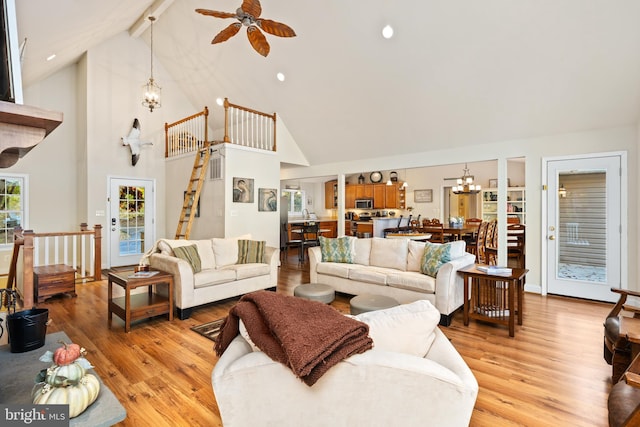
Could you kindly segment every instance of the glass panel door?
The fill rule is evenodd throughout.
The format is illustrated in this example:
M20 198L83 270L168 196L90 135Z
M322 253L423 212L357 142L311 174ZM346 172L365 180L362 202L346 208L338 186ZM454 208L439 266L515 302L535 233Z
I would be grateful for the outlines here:
M110 220L111 266L132 265L138 264L142 255L154 241L153 230L153 200L152 181L144 180L133 180L111 179L111 216Z
M620 192L621 188L620 167L620 156L554 161L548 162L548 228L547 232L548 268L547 276L549 293L606 301L614 301L618 299L610 290L611 287L620 287L621 275L621 219Z

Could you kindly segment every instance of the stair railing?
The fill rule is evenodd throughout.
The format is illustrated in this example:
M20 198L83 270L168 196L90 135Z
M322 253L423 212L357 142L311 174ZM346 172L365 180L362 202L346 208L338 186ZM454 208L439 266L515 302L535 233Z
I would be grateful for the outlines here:
M23 230L19 227L14 230L14 251L7 281L7 288L12 288L14 284L23 302L23 307L28 308L34 306L34 267L42 265L65 264L73 267L76 271L76 281L101 280L101 230L102 226L98 224L94 225L94 230L89 230L86 223L82 223L79 231L61 232L33 233L33 230Z
M225 117L225 129L224 142L254 148L271 151L276 151L276 114L269 114L230 103L226 97L224 101Z
M205 106L203 111L182 119L170 124L165 123L165 158L177 156L200 150L208 144L208 119L209 109Z

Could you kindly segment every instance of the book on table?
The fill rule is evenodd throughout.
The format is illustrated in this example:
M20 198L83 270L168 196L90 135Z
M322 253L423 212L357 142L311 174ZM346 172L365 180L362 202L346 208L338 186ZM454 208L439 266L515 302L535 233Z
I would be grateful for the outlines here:
M139 271L127 276L131 279L136 278L146 278L154 276L160 272L158 271Z
M476 266L477 270L484 272L488 274L510 274L512 273L512 269L508 267L502 266L501 266L500 266L478 265L480 266Z

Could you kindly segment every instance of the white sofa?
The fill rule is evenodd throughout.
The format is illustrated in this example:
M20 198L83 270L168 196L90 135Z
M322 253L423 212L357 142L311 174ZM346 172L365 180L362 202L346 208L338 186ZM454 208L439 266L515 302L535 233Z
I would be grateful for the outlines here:
M435 278L421 273L421 261L424 250L425 243L404 239L364 238L366 239L350 238L354 240L352 263L323 262L320 247L309 248L310 270L310 282L330 285L337 291L353 295L368 293L392 297L402 304L424 299L430 301L441 314L440 325L449 326L454 312L463 305L464 296L463 279L458 270L475 262L475 256L465 252L465 242L461 240L449 243L451 247L451 260L440 267Z
M293 374L289 368L272 360L264 353L249 344L242 335L238 335L221 356L212 373L212 383L217 403L224 426L303 426L307 427L344 426L354 427L399 426L468 426L478 393L478 384L473 374L460 355L438 327L439 313L427 300L388 309L361 314L355 318L369 324L369 333L374 343L373 349L347 358L329 369L313 386L309 387Z
M200 240L174 240L162 239L158 241L148 255L148 262L151 267L171 273L174 278L174 300L180 319L187 319L190 315L193 307L213 302L259 290L277 287L277 273L279 258L279 249L265 246L264 251L265 263L256 263L238 264L238 239L250 239L250 235L234 238L216 238ZM194 273L191 266L187 261L174 256L173 248L180 246L185 246L196 245L202 268L200 272Z

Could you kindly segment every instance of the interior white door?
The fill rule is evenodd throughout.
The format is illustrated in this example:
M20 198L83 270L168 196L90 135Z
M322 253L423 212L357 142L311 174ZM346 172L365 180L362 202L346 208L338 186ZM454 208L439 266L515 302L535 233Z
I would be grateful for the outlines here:
M155 217L154 180L110 178L110 209L109 228L110 256L109 263L111 267L138 264L143 253L155 240L154 222Z
M609 290L613 287L619 288L621 284L621 232L622 228L621 201L621 168L622 160L620 155L563 160L547 160L547 229L545 233L548 264L547 273L548 293L605 301L617 301L617 296Z

